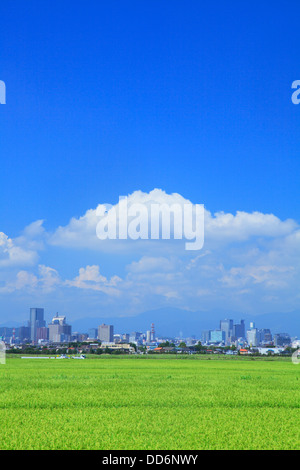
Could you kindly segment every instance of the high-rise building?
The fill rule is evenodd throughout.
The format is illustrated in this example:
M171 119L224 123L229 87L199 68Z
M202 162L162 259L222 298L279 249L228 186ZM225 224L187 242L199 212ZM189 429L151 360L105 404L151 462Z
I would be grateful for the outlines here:
M88 331L88 338L91 339L97 339L98 335L98 331L97 328L90 328Z
M272 341L272 335L270 329L261 329L260 332L260 342L263 344L270 344Z
M58 314L57 313L55 317L53 317L52 322L48 325L49 331L49 340L56 343L63 342L67 342L71 340L71 333L72 327L66 323L66 317L64 316L58 316Z
M228 342L233 335L233 320L230 319L220 320L220 330L225 332L225 341Z
M13 328L1 327L0 330L0 338L4 341L9 341L13 334Z
M151 326L151 342L154 342L155 340L155 332L154 323L152 323Z
M251 328L251 322L250 324L250 328L251 329L247 330L247 341L250 346L254 347L258 346L260 341L259 332L257 328ZM252 325L254 325L253 323Z
M290 335L286 333L280 333L274 335L274 340L275 346L285 346L290 345L291 341Z
M46 326L46 323L44 319L44 309L42 308L30 308L30 323L29 321L30 327L30 338L32 342L36 342L37 340L36 334L37 330L37 328L41 328Z
M204 330L206 331L202 331L201 338L202 343L204 344L209 342L210 338L210 330Z
M129 342L133 343L137 343L141 342L142 337L142 333L140 332L132 332L129 336Z
M113 325L109 325L103 324L98 327L98 338L101 342L108 343L112 343L114 340L114 329Z
M36 341L38 342L40 340L48 340L49 338L49 329L46 327L38 327L36 333Z
M20 342L29 341L31 337L31 329L30 327L22 326L19 329L19 338Z
M221 330L211 330L210 333L210 337L209 342L212 343L221 343L226 341L226 335L225 331L220 329Z
M241 338L245 338L245 321L243 320L241 320L240 324L234 324L233 329L233 336L237 339Z

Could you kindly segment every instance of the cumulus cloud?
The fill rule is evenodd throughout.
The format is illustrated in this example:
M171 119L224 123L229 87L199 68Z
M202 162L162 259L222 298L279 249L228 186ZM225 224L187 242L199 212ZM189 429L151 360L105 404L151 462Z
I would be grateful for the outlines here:
M109 295L114 295L118 296L120 292L117 288L117 285L121 282L121 278L114 276L109 280L104 276L100 274L100 269L98 265L89 266L83 267L79 269L79 275L72 280L66 280L64 284L70 287L75 287L81 289L89 289L103 292Z
M20 237L13 239L2 233L0 237L0 268L17 268L14 276L3 277L0 292L61 292L63 297L68 292L74 296L74 303L85 293L87 303L92 296L95 302L111 302L119 312L137 311L167 305L196 310L221 307L249 310L261 309L270 310L299 308L300 258L300 227L294 220L281 220L276 215L257 212L250 213L239 211L234 214L221 212L213 214L205 208L205 240L203 249L196 252L186 251L183 240L98 240L96 233L99 216L105 205L101 204L94 209L90 209L79 218L72 218L68 224L57 228L52 234L46 233L41 219L25 228ZM148 193L137 191L127 196L128 207L143 203L149 213L151 203L183 206L192 203L179 194L168 194L158 188ZM77 267L72 275L63 276L64 258L60 260L59 272L45 264L38 264L38 255L48 248L49 243L53 251L58 246L72 251L73 263ZM101 263L102 253L109 253L115 275L107 277ZM89 260L95 254L95 262L82 264L83 249L89 251ZM125 254L126 266L120 266L119 253ZM123 230L124 219L117 217L117 228ZM118 202L111 207L118 216L119 206ZM22 266L33 266L32 270L17 269ZM78 250L81 254L76 258Z
M279 218L272 214L265 214L258 212L249 213L238 211L234 214L219 212L213 215L207 211L205 221L205 233L207 238L213 240L217 239L222 242L232 241L247 240L253 237L281 237L292 233L297 227L296 222L290 219L282 222Z
M180 195L175 193L170 195L159 189L155 189L147 193L140 191L136 191L126 197L126 211L127 217L124 217L124 198L112 205L99 204L95 209L90 209L82 216L78 218L72 218L66 226L60 227L53 233L49 240L50 244L61 246L93 249L101 251L117 251L121 250L126 251L130 250L135 251L144 250L146 245L150 246L147 239L151 239L151 246L158 248L157 240L154 240L154 234L150 231L153 230L154 210L159 206L160 213L156 216L162 218L158 221L170 219L170 223L163 225L166 229L162 237L172 239L178 237L178 232L182 232L180 215L184 210L184 206L191 206L195 212L195 205ZM110 226L116 234L114 241L110 239L105 240L99 238L99 224L105 212L105 209L109 216ZM186 239L192 239L193 235L193 230L189 227L185 227L185 232L178 238L182 240L186 234ZM141 220L146 224L146 231L138 225ZM132 243L133 235L137 235L138 240L142 239L142 243L138 243L135 239ZM168 229L170 229L170 235L168 235ZM162 223L159 229L163 227ZM161 238L159 234L157 239Z
M114 204L109 208L110 213L116 216L116 240L98 240L97 235L97 226L107 205L100 204L94 209L90 209L82 216L78 218L72 218L68 224L60 227L50 236L49 243L54 245L72 248L84 248L102 251L126 251L131 250L136 252L166 249L170 252L176 252L180 249L184 250L185 245L178 240L174 243L174 233L179 230L178 221L175 217L170 222L170 240L162 240L161 235L157 241L151 237L151 225L153 218L151 220L151 206L160 204L162 211L162 218L169 219L169 208L175 207L182 208L182 213L185 206L191 206L194 212L198 203L193 203L177 193L169 194L160 189L154 189L148 193L136 191L126 197L128 211L136 205L142 205L148 215L148 240L120 240L118 234L126 232L129 224L127 219L127 226L123 226L125 222L121 214L120 205L121 201ZM235 214L220 212L213 214L205 208L204 213L204 248L209 249L217 244L229 244L233 242L246 241L254 237L265 237L272 238L290 236L298 227L297 223L291 219L282 221L274 215L257 212L250 213L239 211ZM181 238L185 239L183 233ZM142 233L140 238L144 238Z
M44 249L44 246L47 235L43 225L43 220L38 220L25 227L21 235L13 239L4 233L0 231L0 268L18 267L25 266L31 266L36 265L39 257L39 251Z
M22 270L18 271L15 277L10 279L6 281L2 287L0 288L0 292L5 293L12 293L18 291L25 291L30 293L38 290L43 293L48 293L53 291L57 287L61 284L61 281L58 273L55 269L48 267L44 265L39 265L37 274L28 271Z
M0 231L0 268L16 266L33 265L35 264L38 258L37 252L31 249L27 249L23 247L17 242L9 237L4 233Z

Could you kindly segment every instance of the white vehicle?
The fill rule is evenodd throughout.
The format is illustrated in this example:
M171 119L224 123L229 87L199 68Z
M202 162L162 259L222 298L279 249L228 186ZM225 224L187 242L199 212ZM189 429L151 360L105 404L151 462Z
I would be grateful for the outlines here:
M31 356L33 357L28 356L24 356L20 358L23 359L50 359L50 357L46 356Z
M79 356L72 356L72 359L86 359L86 356L82 354Z

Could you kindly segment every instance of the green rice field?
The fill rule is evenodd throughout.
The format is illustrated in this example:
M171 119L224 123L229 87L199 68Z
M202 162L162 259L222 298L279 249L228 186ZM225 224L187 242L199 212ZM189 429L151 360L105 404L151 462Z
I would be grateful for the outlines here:
M68 449L147 450L274 449L299 450L300 396L300 365L293 364L289 358L259 358L191 356L187 357L119 356L104 356L98 357L93 356L83 360L44 360L7 357L6 364L0 366L0 449Z

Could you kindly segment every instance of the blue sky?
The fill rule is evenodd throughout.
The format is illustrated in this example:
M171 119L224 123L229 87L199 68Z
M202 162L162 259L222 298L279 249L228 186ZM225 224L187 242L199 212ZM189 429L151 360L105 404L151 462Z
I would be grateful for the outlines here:
M252 2L150 1L46 1L23 1L1 3L0 60L0 78L7 86L7 105L0 105L1 199L0 212L2 243L0 285L2 293L0 321L6 321L6 311L18 321L29 307L38 302L50 310L61 309L70 316L79 317L97 310L136 312L163 305L172 298L172 305L194 309L198 306L208 310L224 303L223 293L216 302L220 279L227 279L233 289L228 296L228 309L239 311L286 311L298 309L297 284L299 269L294 260L298 244L300 164L299 153L300 108L291 103L291 83L300 78L299 55L299 2ZM151 266L164 266L173 277L191 262L186 253L167 251L164 257L156 248L124 249L118 254L88 246L66 246L62 239L53 244L53 237L59 226L67 228L71 217L79 218L102 203L116 204L120 195L132 195L136 190L149 195L156 187L169 195L175 193L192 202L204 204L211 216L220 211L234 215L239 211L247 213L254 224L251 213L272 214L282 223L283 231L252 232L241 244L233 237L224 251L221 241L215 246L208 237L207 251L213 259L206 265L215 269L222 264L224 271L215 273L214 283L207 285L208 277L202 273L196 277L206 293L194 298L192 293L201 290L194 277L183 276L186 290L181 291L177 283L165 285L174 295L156 295L149 300L142 292L157 282L148 275L149 259L156 260ZM108 284L116 275L126 283L127 296L120 294L113 307L102 291L73 286L71 295L65 281L73 282L80 270L95 265ZM243 287L249 278L255 283L249 289L247 301L233 300L232 292L238 288L232 278L244 270ZM40 266L54 270L60 278L43 292ZM130 290L128 283L137 267L146 269L141 290ZM243 257L252 250L257 251L251 262ZM91 275L96 283L102 283L95 268ZM277 273L267 280L256 273ZM275 283L282 285L282 291L274 293ZM294 220L287 230L284 224L287 219ZM12 263L12 249L19 253Z

